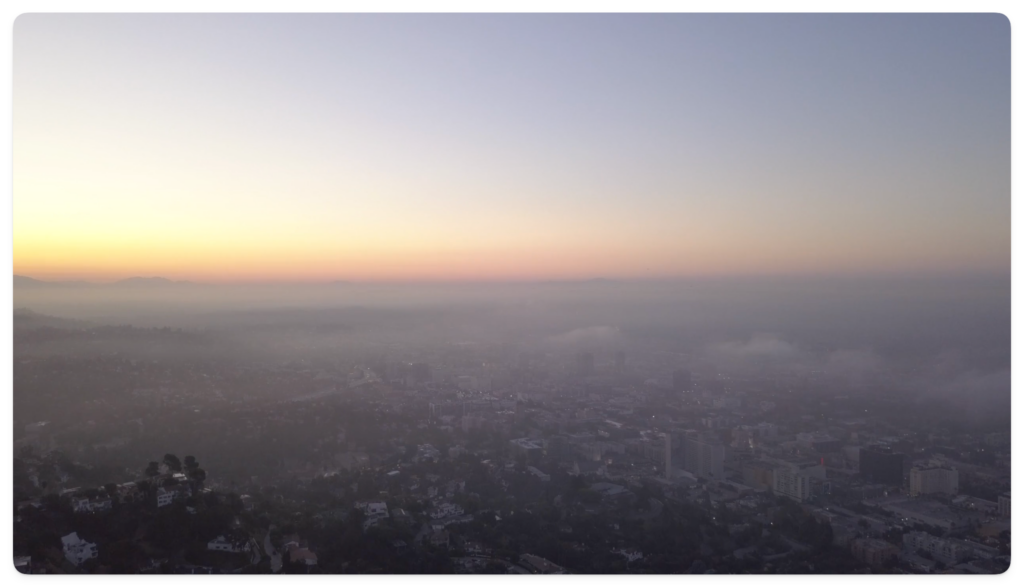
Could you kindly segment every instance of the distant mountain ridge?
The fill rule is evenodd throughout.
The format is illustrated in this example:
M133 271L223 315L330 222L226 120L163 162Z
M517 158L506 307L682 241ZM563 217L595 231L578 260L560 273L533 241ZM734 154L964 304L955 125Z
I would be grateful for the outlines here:
M97 283L86 281L47 281L16 274L13 277L13 284L15 288L26 287L142 287L163 287L187 285L196 285L193 281L176 281L161 277L143 277L139 276L124 279L110 283Z
M73 329L81 329L86 328L92 325L91 323L84 321L58 317L39 313L27 308L15 308L13 311L13 325L15 330L46 328Z
M593 278L589 279L580 279L574 280L570 279L564 280L549 280L538 282L542 285L618 285L624 282L618 280L605 278Z
M84 286L95 285L86 281L46 281L15 274L13 277L13 283L14 287L55 287Z
M167 286L190 285L195 283L188 281L176 281L161 277L155 276L153 277L132 277L117 281L109 285L118 286L128 286L135 287L139 286L156 287Z

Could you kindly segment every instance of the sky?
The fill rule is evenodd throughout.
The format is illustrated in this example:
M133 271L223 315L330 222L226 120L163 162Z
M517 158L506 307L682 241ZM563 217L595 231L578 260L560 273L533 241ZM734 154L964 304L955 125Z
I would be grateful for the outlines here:
M44 279L112 280L141 275L210 282L625 279L734 275L1010 274L1010 24L999 15L27 15L14 25L14 273Z

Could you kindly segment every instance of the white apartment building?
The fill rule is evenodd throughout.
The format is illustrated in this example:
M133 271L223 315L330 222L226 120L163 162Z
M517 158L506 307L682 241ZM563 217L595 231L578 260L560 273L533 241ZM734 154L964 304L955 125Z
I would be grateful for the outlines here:
M191 496L191 488L186 484L167 487L159 487L156 492L157 506L162 507L172 504L177 497L187 497Z
M368 520L376 520L390 517L389 516L388 508L386 503L381 501L382 502L360 502L356 503L356 507L362 511Z
M773 470L773 493L786 496L799 502L805 501L823 493L826 483L826 475L825 468L819 464L813 463L784 463Z
M80 539L76 532L74 532L62 537L63 549L64 554L67 560L76 566L80 565L87 560L98 556L98 548L96 544Z
M1011 493L1007 492L1000 495L998 499L998 512L1001 516L1006 517L1010 517L1010 494Z
M957 495L958 491L958 473L956 469L937 467L929 467L923 468L913 467L910 472L909 478L910 492L912 496L935 494Z

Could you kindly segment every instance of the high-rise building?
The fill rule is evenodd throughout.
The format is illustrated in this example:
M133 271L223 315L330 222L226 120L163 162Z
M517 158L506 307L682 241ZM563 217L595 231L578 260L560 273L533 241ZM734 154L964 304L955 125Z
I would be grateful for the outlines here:
M680 369L673 372L672 377L673 389L678 392L689 392L693 390L692 376L689 370Z
M699 477L716 480L724 480L724 468L725 448L721 441L713 436L690 432L685 439L684 451L685 459L684 467L688 471Z
M413 382L418 383L428 383L433 380L430 365L426 363L412 363L409 367L409 374Z
M998 497L998 511L1000 515L1009 518L1010 516L1010 509L1011 505L1010 498L1010 492L1005 492Z
M724 480L724 471L725 449L724 445L718 440L702 442L700 451L701 459L699 470L699 475L710 479L719 480Z
M774 465L765 462L755 461L744 465L742 470L744 483L745 484L756 489L768 489L773 487L773 479Z
M593 353L585 352L578 355L578 373L580 376L587 377L594 374L594 358Z
M772 477L772 488L774 493L788 497L799 502L803 502L828 492L825 468L817 463L782 463L773 470Z
M957 495L958 491L958 472L954 469L938 467L919 468L915 467L910 470L909 479L909 489L912 496L935 494Z
M665 477L668 481L672 479L672 438L670 433L666 432L664 436L665 444Z
M876 446L861 448L859 452L859 471L864 478L875 483L883 483L891 485L902 486L904 482L904 466L905 456L901 453L896 453L885 447Z

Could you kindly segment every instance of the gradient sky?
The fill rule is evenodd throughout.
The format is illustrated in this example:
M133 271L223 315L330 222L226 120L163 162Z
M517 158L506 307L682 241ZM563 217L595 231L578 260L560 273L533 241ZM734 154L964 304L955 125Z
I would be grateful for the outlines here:
M1010 24L997 15L47 15L21 15L14 24L14 271L40 278L113 279L143 274L204 281L621 278L751 274L1010 273Z

